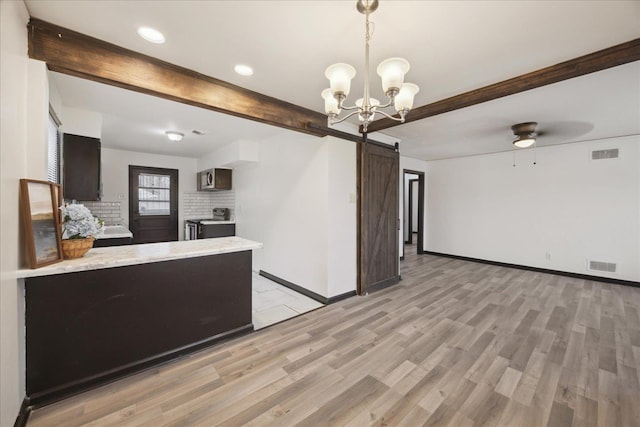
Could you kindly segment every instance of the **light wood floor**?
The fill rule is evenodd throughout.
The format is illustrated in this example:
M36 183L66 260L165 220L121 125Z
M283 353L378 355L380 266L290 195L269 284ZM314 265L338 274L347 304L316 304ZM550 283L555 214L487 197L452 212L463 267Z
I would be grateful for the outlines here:
M398 285L365 297L355 297L137 375L35 411L28 426L86 425L105 426L215 425L390 426L640 426L640 316L640 289L429 256L408 255L402 266L403 281Z

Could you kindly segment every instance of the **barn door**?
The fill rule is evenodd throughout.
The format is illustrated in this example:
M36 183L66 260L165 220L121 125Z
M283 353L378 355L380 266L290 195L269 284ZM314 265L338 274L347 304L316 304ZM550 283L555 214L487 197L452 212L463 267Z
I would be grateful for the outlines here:
M368 142L359 143L358 163L360 201L359 226L359 240L358 261L359 265L358 286L358 294L362 295L393 284L399 282L399 155L396 147L388 147Z

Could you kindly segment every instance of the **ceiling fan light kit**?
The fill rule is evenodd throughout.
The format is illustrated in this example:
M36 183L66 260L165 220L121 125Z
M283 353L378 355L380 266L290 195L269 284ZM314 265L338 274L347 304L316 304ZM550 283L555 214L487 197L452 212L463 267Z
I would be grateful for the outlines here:
M326 69L325 74L330 83L330 88L323 90L321 95L325 102L325 112L328 117L328 125L339 123L357 114L363 128L363 133L367 132L368 124L372 122L377 113L397 121L404 122L407 114L413 106L413 100L419 89L417 85L410 83L404 83L404 76L409 71L410 65L406 59L395 57L389 58L380 63L377 69L377 74L381 77L383 90L389 101L383 105L376 99L370 97L369 76L369 44L371 36L369 17L378 7L378 0L357 0L356 9L365 16L365 59L364 92L363 97L357 100L354 106L347 106L343 104L350 91L351 81L356 74L355 68L348 64L342 63L333 64ZM390 106L394 107L399 117L395 117L381 110ZM342 118L337 118L343 110L354 110Z
M526 148L532 146L536 141L537 133L535 132L537 124L537 122L527 122L514 125L511 128L515 136L513 143L515 147L522 148Z

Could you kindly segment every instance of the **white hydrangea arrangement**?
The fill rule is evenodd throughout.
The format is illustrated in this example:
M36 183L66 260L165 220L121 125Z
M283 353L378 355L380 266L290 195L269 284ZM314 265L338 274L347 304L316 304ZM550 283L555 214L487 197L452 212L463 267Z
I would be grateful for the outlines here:
M99 233L104 228L104 222L92 214L88 208L81 204L69 204L59 208L61 212L62 222L62 239L83 239L88 237L92 237Z

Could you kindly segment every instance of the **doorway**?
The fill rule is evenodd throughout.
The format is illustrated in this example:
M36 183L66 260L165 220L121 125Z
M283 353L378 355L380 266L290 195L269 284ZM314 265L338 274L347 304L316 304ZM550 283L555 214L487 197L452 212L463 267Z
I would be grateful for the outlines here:
M129 226L134 237L133 244L172 241L178 240L178 170L129 165Z
M403 221L403 239L405 247L404 254L409 250L413 251L415 246L415 254L424 254L424 212L425 190L425 172L403 169L403 204L404 208Z

